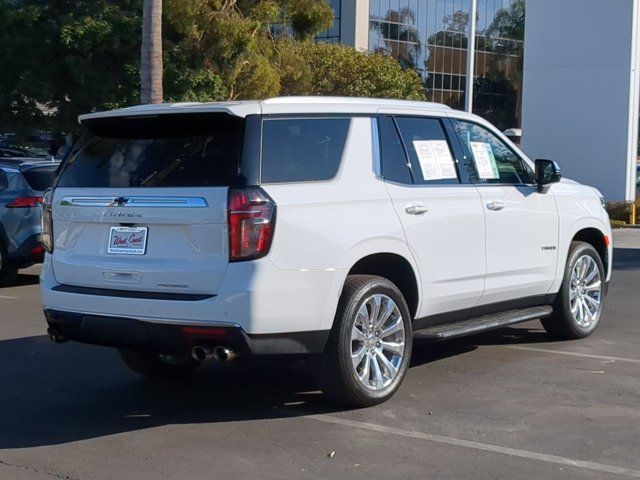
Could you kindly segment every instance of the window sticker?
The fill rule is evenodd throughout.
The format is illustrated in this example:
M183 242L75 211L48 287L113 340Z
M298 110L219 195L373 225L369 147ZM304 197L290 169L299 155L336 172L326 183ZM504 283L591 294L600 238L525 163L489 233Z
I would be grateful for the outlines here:
M470 146L472 150L477 171L480 179L499 179L499 174L495 157L490 143L480 142L470 142Z
M457 179L457 174L455 164L447 143L445 140L414 140L413 145L417 154L421 169L425 180Z

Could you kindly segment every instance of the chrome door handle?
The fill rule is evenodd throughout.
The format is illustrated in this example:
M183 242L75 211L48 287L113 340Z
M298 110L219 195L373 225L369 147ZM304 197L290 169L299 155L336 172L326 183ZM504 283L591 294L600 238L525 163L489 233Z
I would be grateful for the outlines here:
M405 209L406 213L414 215L420 215L425 213L428 212L428 208L426 205L419 203L415 204L410 204L405 207Z
M505 208L505 203L500 201L492 201L486 204L487 208L491 210L497 211L501 210Z

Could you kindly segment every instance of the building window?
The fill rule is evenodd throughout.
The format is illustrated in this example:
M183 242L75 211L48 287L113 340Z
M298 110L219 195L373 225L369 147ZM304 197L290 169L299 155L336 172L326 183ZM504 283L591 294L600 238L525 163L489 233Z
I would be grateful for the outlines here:
M341 6L342 0L326 0L334 10L334 18L332 26L327 30L323 32L318 33L314 38L314 42L340 43L341 39L340 33L341 25Z
M314 42L340 43L341 39L340 33L341 25L341 6L342 0L326 0L327 2L332 8L334 12L334 17L332 25L326 30L317 34L314 38ZM289 36L293 36L293 30L290 25L288 17L286 17L283 11L281 22L272 24L269 25L270 32L274 37Z
M464 108L465 98L470 0L370 0L370 26L369 51L391 55L397 59L403 67L415 69L423 79L427 100L448 104L454 108ZM486 117L502 128L519 127L520 121L524 19L524 0L478 0L474 112Z

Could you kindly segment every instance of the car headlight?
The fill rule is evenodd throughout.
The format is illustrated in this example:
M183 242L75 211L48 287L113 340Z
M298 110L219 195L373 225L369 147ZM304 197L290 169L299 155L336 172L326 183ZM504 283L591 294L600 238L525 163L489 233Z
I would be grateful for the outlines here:
M598 189L594 188L595 192L599 198L600 200L601 206L602 204L603 209L606 209L606 202L603 195Z

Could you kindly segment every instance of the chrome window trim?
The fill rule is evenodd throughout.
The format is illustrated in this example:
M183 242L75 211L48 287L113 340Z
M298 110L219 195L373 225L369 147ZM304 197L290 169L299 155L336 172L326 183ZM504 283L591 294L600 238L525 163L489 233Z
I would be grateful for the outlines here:
M371 117L371 142L372 146L373 168L374 174L378 179L383 179L381 165L380 139L379 135L378 124L378 117Z
M202 208L208 206L207 202L203 197L155 196L123 196L119 197L113 196L65 196L60 202L61 206L103 207L115 207L120 206L124 207L167 208Z

